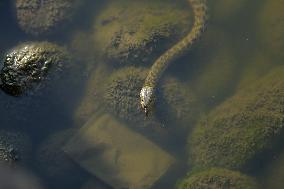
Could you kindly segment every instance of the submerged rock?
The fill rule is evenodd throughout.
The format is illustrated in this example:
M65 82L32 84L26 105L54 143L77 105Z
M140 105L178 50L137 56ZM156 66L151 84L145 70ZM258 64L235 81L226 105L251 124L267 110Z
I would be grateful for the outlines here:
M218 189L257 189L259 188L255 180L252 178L248 176L242 174L238 172L228 170L219 168L210 168L210 169L203 171L191 174L186 178L180 181L177 186L177 189L207 189L211 188Z
M259 28L257 31L257 36L259 37L259 41L261 41L261 45L264 51L270 53L272 59L278 61L280 62L278 63L283 63L284 53L283 54L284 48L284 37L283 33L284 29L284 0L272 0L268 1L264 1L263 6L260 10L259 15Z
M18 45L7 53L4 59L4 65L1 71L0 75L2 82L2 89L9 94L17 96L27 92L27 91L42 88L48 83L47 80L58 80L63 73L64 69L69 66L70 60L70 56L65 49L60 47L57 45L47 42L29 42Z
M161 177L165 174L175 161L174 157L164 150L148 139L128 128L123 124L108 114L104 114L100 116L91 117L87 123L69 140L63 148L66 153L75 161L92 174L98 177L110 185L114 188L139 188L148 189Z
M143 68L127 67L113 71L108 70L105 66L101 66L98 70L94 72L87 85L86 94L82 101L82 102L77 111L77 119L85 121L94 113L99 109L103 107L110 113L122 120L136 125L138 123L142 124L150 122L150 124L157 121L161 121L171 126L171 124L176 125L179 123L183 125L188 125L188 123L194 121L198 116L201 108L197 107L198 102L197 98L192 91L189 86L172 77L167 77L159 84L157 93L155 94L156 98L152 109L151 110L149 117L146 118L140 104L140 99L139 95L148 71L147 69Z
M261 154L273 149L274 144L278 142L283 132L284 122L283 106L284 102L284 67L282 66L270 72L266 76L251 84L237 91L235 95L228 99L216 108L206 117L199 122L193 132L188 139L189 141L190 161L194 166L201 167L205 167L218 166L233 169L250 169L249 165L250 161L260 158Z
M15 6L17 17L18 23L22 30L29 34L36 35L44 35L53 33L61 29L70 22L80 2L81 1L75 0L20 0L15 0Z
M29 138L29 137L24 134L17 132L12 132L1 130L0 131L0 163L4 163L12 164L18 162L20 163L28 160L29 153L31 150L31 142Z
M173 3L169 1L140 1L138 0L130 1L121 0L109 2L97 17L95 22L93 38L97 48L100 49L105 58L116 64L152 64L155 59L190 31L192 22L191 11L190 5L186 2Z

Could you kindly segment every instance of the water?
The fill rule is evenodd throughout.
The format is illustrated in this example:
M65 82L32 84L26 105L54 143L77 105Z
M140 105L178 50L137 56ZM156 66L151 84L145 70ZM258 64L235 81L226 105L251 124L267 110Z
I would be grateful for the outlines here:
M91 160L84 162L70 153L65 153L61 150L67 146L80 149L80 142L71 139L75 136L89 145L87 135L82 130L87 122L94 127L102 114L109 114L111 123L119 122L130 131L139 134L145 141L149 141L169 155L175 158L176 162L151 188L173 188L187 173L191 175L211 167L219 167L237 171L254 179L263 188L283 188L283 146L280 142L283 138L282 119L283 112L281 106L283 99L282 94L281 64L283 60L284 4L283 0L234 1L218 0L209 2L210 19L206 31L187 54L173 63L165 73L159 85L155 107L149 117L145 117L139 107L139 91L150 66L157 57L174 44L189 31L193 23L193 16L190 7L185 0L149 1L110 0L106 1L83 1L77 5L74 0L72 5L76 7L73 14L66 13L66 20L47 31L47 34L35 35L31 31L32 25L21 25L20 20L25 20L23 16L17 19L14 0L2 0L0 4L0 55L2 61L10 49L24 42L39 41L48 41L67 48L72 55L72 64L70 70L63 70L61 78L57 81L49 81L49 86L43 90L32 90L27 94L15 98L1 91L0 124L1 129L11 132L21 132L28 136L32 145L26 148L27 159L17 161L18 167L29 173L19 173L28 177L32 174L44 188L69 188L73 189L100 188L111 188L108 176L94 175L97 171ZM93 152L83 151L79 155L86 154L94 159L106 149L102 147ZM113 168L103 164L101 169L113 176ZM211 127L210 123L215 122L215 118L221 122L206 134L206 129ZM38 7L48 6L48 1L39 1ZM46 18L43 14L35 18L33 23ZM122 143L131 144L126 137L121 137ZM138 163L146 167L147 163L142 161ZM207 149L207 143L209 151L202 154L202 150ZM29 183L26 187L39 187ZM57 12L54 20L62 15ZM112 153L104 158L111 159ZM124 156L118 153L117 159ZM203 138L202 131L208 136ZM39 26L46 24L43 20ZM251 106L241 106L246 103ZM239 119L240 114L245 118ZM236 117L228 118L232 114ZM232 177L230 182L235 183ZM67 20L72 17L72 22Z

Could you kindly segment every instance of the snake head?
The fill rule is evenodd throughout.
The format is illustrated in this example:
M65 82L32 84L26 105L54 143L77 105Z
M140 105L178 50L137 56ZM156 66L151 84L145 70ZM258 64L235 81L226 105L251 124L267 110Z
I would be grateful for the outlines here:
M146 116L147 116L147 115L149 111L149 106L152 99L153 89L153 87L146 86L142 88L140 92L140 102L141 106L144 111Z

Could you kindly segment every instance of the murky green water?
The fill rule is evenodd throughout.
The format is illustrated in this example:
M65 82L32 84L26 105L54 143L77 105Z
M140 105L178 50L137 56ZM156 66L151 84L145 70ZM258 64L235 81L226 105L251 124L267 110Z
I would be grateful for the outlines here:
M2 73L0 109L0 161L12 169L21 168L20 173L13 173L15 182L20 182L18 188L39 188L38 183L44 188L92 189L97 188L119 188L127 186L134 188L172 189L247 188L279 189L284 187L283 175L284 157L283 135L284 105L284 68L282 64L284 60L284 0L237 0L217 0L208 2L210 18L206 30L187 53L171 64L159 82L155 96L154 104L149 116L145 117L139 105L139 93L150 67L157 58L191 31L194 21L194 15L191 7L186 0L119 0L97 1L62 0L58 1L2 0L0 4L0 45L1 69L10 61L19 72L8 76L14 78L24 78L22 83L10 88ZM25 62L45 65L39 68L39 73L29 71L37 68L30 66L21 68L20 64ZM0 169L1 178L8 177L12 173L5 169ZM0 180L0 187L7 187L4 179ZM15 96L15 91L22 93ZM9 53L12 58L7 59Z

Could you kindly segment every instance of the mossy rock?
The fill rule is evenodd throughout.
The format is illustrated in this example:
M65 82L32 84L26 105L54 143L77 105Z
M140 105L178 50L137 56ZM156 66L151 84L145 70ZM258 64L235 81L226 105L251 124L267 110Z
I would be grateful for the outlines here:
M259 188L257 184L254 179L248 176L244 175L239 172L231 171L226 169L216 168L210 168L210 169L192 174L178 183L176 188L179 189L206 189L210 188L219 189L257 189Z
M190 152L190 163L197 167L205 167L218 166L233 169L250 169L249 163L254 160L261 157L261 154L273 149L274 144L276 144L281 137L284 117L283 112L283 107L284 83L283 81L284 67L279 67L272 71L264 77L253 83L237 91L235 95L225 101L217 107L206 117L199 122L193 132L188 138L189 142L188 148Z
M2 69L0 75L2 82L2 89L9 94L17 96L26 93L31 90L42 88L52 81L58 81L60 77L68 66L70 66L70 56L65 49L55 44L47 42L25 42L27 43L20 44L11 50L5 55L3 68Z
M22 133L18 132L14 132L2 130L0 132L0 164L9 164L7 165L19 163L20 165L28 162L31 150L31 142L30 138L26 135Z
M268 52L271 56L272 59L278 61L279 63L283 63L284 53L283 55L284 45L284 37L283 33L284 29L284 0L267 0L263 2L263 7L260 9L258 21L259 25L257 35L260 42L261 40L261 47L263 48L264 52Z
M190 31L192 23L192 18L190 5L186 2L173 3L169 1L142 1L136 0L132 1L124 0L109 2L107 5L96 18L94 28L94 43L98 49L100 49L103 56L108 60L117 64L150 64L165 51L187 34Z
M72 129L68 129L56 133L51 135L44 141L40 145L36 153L36 165L40 172L46 178L52 183L58 183L62 186L71 186L79 184L84 180L83 177L84 173L77 164L70 159L66 153L61 149L65 143L65 142L69 140L76 131L76 130Z
M119 118L132 123L140 123L145 122L145 116L141 108L139 95L145 79L148 73L148 70L143 68L128 67L115 71L106 82L106 87L104 95L104 99L107 109ZM199 112L196 108L194 109L188 107L195 107L197 103L197 98L189 89L186 85L174 78L168 77L163 80L158 87L155 98L153 101L152 113L151 114L158 119L161 120L170 125L179 122L186 124L197 116Z
M81 2L77 0L48 0L44 1L38 0L15 0L14 4L16 12L18 23L21 29L26 33L38 36L39 35L45 35L52 34L63 28L70 22L73 17L76 10Z

